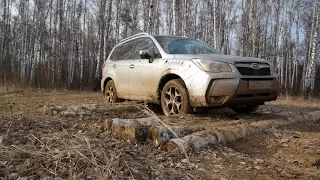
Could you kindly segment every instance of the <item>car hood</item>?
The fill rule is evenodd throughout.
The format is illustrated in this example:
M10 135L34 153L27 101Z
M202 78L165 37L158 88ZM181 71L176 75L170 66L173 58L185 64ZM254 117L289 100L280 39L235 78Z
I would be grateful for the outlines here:
M186 54L187 55L174 54L175 58L182 59L201 59L214 60L228 63L232 63L233 64L237 62L256 62L265 63L269 63L269 62L263 59L249 57L233 56L229 55L213 54L198 54L194 55Z

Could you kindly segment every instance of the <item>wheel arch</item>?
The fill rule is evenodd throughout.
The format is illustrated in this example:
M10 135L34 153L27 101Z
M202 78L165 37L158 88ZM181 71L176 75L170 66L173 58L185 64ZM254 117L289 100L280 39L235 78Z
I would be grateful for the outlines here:
M106 84L109 82L107 81L114 80L110 77L106 77L108 78L105 78L103 82L102 93L104 93Z
M186 91L187 91L189 97L189 95L188 90L184 81L180 76L174 73L169 73L163 76L162 77L159 82L157 92L157 98L160 103L161 101L161 94L163 87L164 89L165 84L171 80L176 79L181 79L181 82L182 80L184 86L186 87Z

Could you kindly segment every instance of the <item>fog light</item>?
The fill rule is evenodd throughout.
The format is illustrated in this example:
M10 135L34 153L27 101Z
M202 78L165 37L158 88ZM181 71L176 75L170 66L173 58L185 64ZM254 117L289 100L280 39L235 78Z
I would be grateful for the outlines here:
M213 103L215 102L215 97L213 96L210 97L210 102Z
M210 103L213 104L223 104L226 99L227 99L226 96L210 96Z

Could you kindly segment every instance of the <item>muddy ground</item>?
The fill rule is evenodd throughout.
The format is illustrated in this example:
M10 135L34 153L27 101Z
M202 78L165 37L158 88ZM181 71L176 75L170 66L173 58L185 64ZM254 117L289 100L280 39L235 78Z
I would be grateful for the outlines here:
M320 179L320 122L302 122L283 127L272 127L266 130L232 142L205 147L199 150L188 151L187 155L168 152L162 147L156 148L147 143L132 144L113 138L110 132L104 128L103 123L105 119L120 118L133 118L148 117L149 115L135 106L138 102L125 102L111 106L104 105L102 93L82 92L58 92L54 93L34 92L0 95L0 179L140 179ZM182 125L197 126L207 129L219 127L232 127L244 123L276 119L286 119L280 114L293 112L298 114L320 110L320 104L319 99L304 101L299 98L294 99L281 97L280 99L260 107L256 113L249 115L237 115L227 108L214 110L204 114L183 115L167 118L163 117L158 106L148 105L166 123L173 126ZM67 116L57 114L49 115L42 114L43 109L50 106L81 107L85 113Z

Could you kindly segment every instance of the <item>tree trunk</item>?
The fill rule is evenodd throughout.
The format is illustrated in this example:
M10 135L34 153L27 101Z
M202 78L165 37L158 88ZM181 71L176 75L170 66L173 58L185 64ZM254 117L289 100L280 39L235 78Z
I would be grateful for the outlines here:
M105 31L105 37L104 42L106 50L104 52L104 59L107 59L108 55L108 54L111 50L112 46L111 48L109 40L110 38L109 35L110 37L111 26L112 28L111 24L111 20L112 8L112 4L113 0L109 0L108 3L108 14L106 19L107 19Z
M177 1L179 0L173 0L172 9L173 7L173 35L178 35L178 27L179 29L178 24L178 13L177 8L178 4Z
M311 26L309 38L308 43L309 41L308 55L307 59L308 59L307 63L304 65L306 65L304 89L303 91L304 93L304 98L307 99L308 99L310 92L313 90L312 83L314 81L313 77L314 77L316 62L315 63L316 46L317 38L318 34L317 33L318 15L316 15L317 1L318 0L314 0L312 15Z
M217 5L216 0L213 0L213 44L214 48L217 48L217 22L216 24L217 18L217 13L216 8L217 10Z
M153 34L154 30L154 18L153 14L154 14L153 10L154 4L154 0L149 0L148 15L148 32L149 34Z
M105 48L104 44L105 30L105 21L104 23L105 16L106 0L100 0L99 20L99 35L98 33L99 39L98 38L99 44L99 49L97 59L96 69L95 76L95 81L100 79L101 69L101 62L103 62ZM96 84L93 86L97 86Z
M280 0L277 0L276 13L276 17L274 31L274 38L273 49L274 47L273 56L273 63L276 67L277 66L277 62L278 50L278 33L279 25L280 5Z

